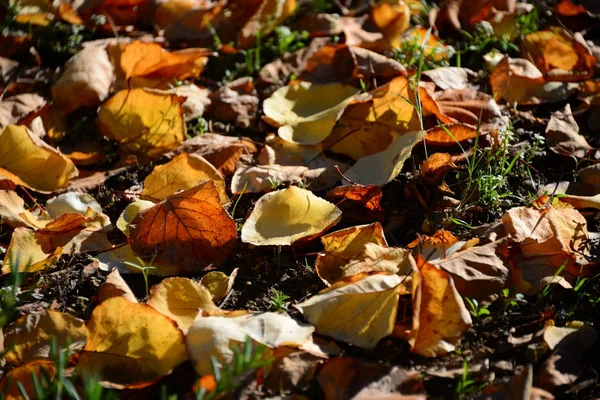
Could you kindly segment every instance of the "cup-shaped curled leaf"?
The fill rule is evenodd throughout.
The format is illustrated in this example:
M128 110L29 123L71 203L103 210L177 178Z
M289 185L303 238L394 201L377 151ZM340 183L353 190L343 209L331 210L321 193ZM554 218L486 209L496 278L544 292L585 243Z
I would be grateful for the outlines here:
M341 219L341 211L333 204L314 195L311 191L293 186L273 192L263 195L256 203L254 209L242 228L242 242L257 245L290 245L301 239L317 236Z

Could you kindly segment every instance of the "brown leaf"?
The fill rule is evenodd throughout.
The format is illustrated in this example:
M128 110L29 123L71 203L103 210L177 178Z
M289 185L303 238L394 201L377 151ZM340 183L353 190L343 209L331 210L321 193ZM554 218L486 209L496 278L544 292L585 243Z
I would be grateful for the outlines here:
M218 121L234 123L236 125L243 128L247 128L256 122L259 100L251 78L246 76L245 78L240 78L221 87L210 96L211 100L211 104L208 110L208 114Z
M570 104L567 104L564 109L552 113L551 117L546 128L546 138L548 147L555 153L570 156L574 156L580 158L586 157L593 149L586 140L579 132L579 127L571 111Z
M220 264L226 260L233 249L237 235L237 229L233 220L220 204L219 194L213 181L206 181L194 187L174 195L151 208L141 211L135 218L131 227L130 243L133 251L158 268L150 272L160 275L170 275L185 271L199 271L213 263Z
M41 96L34 93L25 93L14 96L5 98L0 103L0 130L3 130L8 124L16 124L23 118L39 109L45 105L47 101Z

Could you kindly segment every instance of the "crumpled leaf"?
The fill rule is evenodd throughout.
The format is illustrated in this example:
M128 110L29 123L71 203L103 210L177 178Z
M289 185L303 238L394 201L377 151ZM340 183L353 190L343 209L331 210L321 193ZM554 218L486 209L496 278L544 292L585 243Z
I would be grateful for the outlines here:
M62 249L55 249L50 238L42 233L27 229L20 226L13 231L4 259L2 266L2 274L12 273L12 267L17 267L18 272L26 272L30 273L43 270L57 261Z
M222 203L226 203L229 201L225 187L225 183L221 174L207 161L203 157L193 154L181 153L166 164L156 166L144 181L144 186L141 195L144 199L155 201L162 201L179 191L188 189L205 180L212 180L216 185Z
M410 265L408 261L408 255L409 251L405 249L378 245L374 243L366 243L362 251L341 268L341 279L363 273L381 272L392 273L402 276L410 274Z
M467 89L469 80L477 76L476 73L469 69L457 67L439 67L431 70L423 71L422 75L432 80L436 85L438 87L443 90L448 89Z
M341 218L341 211L334 205L318 197L308 190L290 186L290 187L263 195L256 203L254 209L243 226L241 235L243 243L250 243L256 245L291 245L302 239L309 239L320 234L331 226L336 224Z
M548 147L555 153L570 156L575 156L579 158L586 157L593 149L586 140L579 132L579 127L571 111L570 104L567 104L564 109L553 112L546 128L546 138Z
M521 43L521 52L524 58L529 58L535 63L546 79L561 81L579 81L587 79L593 76L596 59L592 54L583 37L579 34L573 36L562 28L556 26L525 35Z
M46 100L38 94L34 93L23 93L17 95L5 98L0 101L0 130L3 130L8 124L17 124L21 119L43 107L46 103Z
M338 118L347 104L355 94L359 93L359 89L352 86L337 83L325 84L314 84L304 81L296 81L275 91L271 96L264 101L263 106L266 121L272 125L279 127L278 132L279 136L288 141L301 144L315 144L324 140L331 132Z
M231 272L230 276L228 276L224 273L220 271L213 271L209 272L201 278L200 283L203 286L208 289L212 296L212 300L215 302L220 300L224 298L231 290L238 272L238 267Z
M95 45L87 45L70 59L66 65L65 71L52 87L52 96L54 105L65 115L69 114L81 107L96 107L107 98L114 78L114 69L104 46L99 43Z
M430 155L422 164L419 171L419 175L427 185L436 185L441 181L450 170L457 168L453 161L453 157L448 153L437 152Z
M227 122L231 122L242 128L248 128L256 121L258 109L259 101L256 90L251 77L244 77L228 83L212 93L210 97L211 104L207 111L212 118L219 121Z
M341 279L342 267L354 258L364 251L364 246L368 243L373 243L382 246L387 246L387 242L385 238L382 226L378 221L372 224L360 225L336 231L328 234L321 237L321 241L324 247L323 251L319 253L315 262L315 268L319 276L325 281L331 283Z
M348 186L339 186L335 187L328 192L326 196L327 200L332 202L338 206L344 213L344 217L370 221L374 220L383 220L383 210L381 206L382 197L382 192L381 187L374 185L350 185Z
M327 172L327 168L319 168L313 169L303 166L287 166L273 164L275 165L259 165L247 168L242 168L237 170L232 178L231 187L232 193L239 194L244 192L257 193L263 193L272 190L274 183L284 184L284 183L312 185L310 187L314 189L316 181Z
M81 350L85 345L87 337L87 331L84 321L69 314L51 310L46 310L39 313L28 314L20 318L4 329L4 341L11 344L5 356L6 362L13 365L17 365L34 360L49 357L51 340L56 338L59 349L67 348L67 343L71 351Z
M202 315L203 311L212 312L218 310L212 299L212 294L208 289L199 283L193 280L185 278L174 277L165 279L160 283L152 287L146 303L162 314L175 321L181 330L186 333L198 315Z
M361 280L362 275L354 277L353 281L349 282L340 281L331 287L320 292L302 303L295 305L309 322L314 325L317 332L354 345L369 349L374 348L381 339L391 334L395 323L399 297L403 278L397 275L390 275L378 274L365 277Z
M316 328L309 325L300 323L286 315L277 313L261 313L259 314L249 314L233 317L204 317L196 320L190 329L186 337L188 351L196 372L201 375L213 374L211 357L214 357L219 367L224 367L232 362L234 355L232 347L242 347L248 336L255 342L262 344L269 348L276 348L280 346L299 347L312 343L312 334Z
M52 191L66 186L69 180L76 177L79 173L73 162L57 150L51 147L35 136L25 126L8 125L0 134L0 177L8 178L17 184L41 191ZM51 173L40 173L40 171L51 171Z
M25 209L25 201L15 192L11 190L0 190L0 216L3 222L14 228L20 227L41 228L45 226L47 222L45 221L41 221L37 216L33 215L30 211Z
M137 40L130 43L117 43L111 52L118 52L119 65L126 79L134 77L148 77L168 79L174 78L181 80L198 77L202 72L209 56L213 54L212 50L208 49L190 48L182 50L171 52L164 50L158 43L144 42Z
M155 205L138 213L130 228L130 245L134 252L157 268L149 272L160 275L170 275L188 271L198 271L213 263L219 264L225 261L233 249L237 235L235 223L229 214L221 206L218 192L213 181L205 181L194 187L178 193Z
M138 388L150 385L169 373L187 358L184 337L174 322L148 305L131 302L122 297L114 297L106 300L95 308L87 325L89 331L88 342L80 355L76 370L92 373L106 386L118 388L134 387Z
M413 326L409 336L409 342L411 346L411 351L426 357L436 357L454 351L455 346L472 323L471 318L460 295L457 290L451 277L443 271L433 266L417 254L415 259L411 258L415 274L413 278Z
M172 149L176 148L179 143L185 139L185 125L183 119L183 111L182 106L184 98L174 95L162 95L139 89L123 90L114 95L99 108L97 121L99 130L104 136L117 141L123 146L132 152L153 157Z
M429 145L442 146L452 146L470 139L474 139L477 135L478 132L476 128L472 126L464 124L447 124L449 125L440 126L429 129L425 134L425 143Z

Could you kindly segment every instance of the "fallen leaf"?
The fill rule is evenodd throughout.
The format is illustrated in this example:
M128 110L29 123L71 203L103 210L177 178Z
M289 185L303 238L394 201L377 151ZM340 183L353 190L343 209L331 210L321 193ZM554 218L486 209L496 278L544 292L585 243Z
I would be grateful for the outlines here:
M114 78L114 68L105 49L105 46L99 45L89 45L85 47L72 57L66 65L65 71L52 87L52 96L54 104L64 115L70 114L81 107L96 107L107 98Z
M300 323L286 315L275 313L261 313L259 314L249 314L233 317L204 317L195 321L186 336L187 346L190 358L196 372L200 375L212 374L213 368L211 358L215 359L217 366L221 368L230 364L234 358L232 347L241 348L249 336L253 341L272 349L282 346L294 347L298 348L308 343L312 343L312 334L316 328L309 325Z
M433 153L423 162L419 171L419 175L427 185L433 185L438 184L450 170L457 168L453 161L452 156L448 153ZM427 142L427 136L425 141Z
M144 187L141 194L142 198L156 202L164 200L180 190L186 190L205 180L212 180L216 185L222 204L229 202L225 187L225 183L220 173L207 161L203 157L193 154L181 153L166 164L156 166L144 181Z
M296 9L296 0L262 0L257 3L261 4L248 21L246 21L239 31L237 42L238 46L243 49L252 47L258 39L258 32L262 35L267 35L277 26L293 14ZM231 7L250 8L248 3L243 0L229 0Z
M131 289L123 279L117 269L114 269L107 277L105 281L98 289L94 297L97 304L101 303L106 300L113 297L122 297L133 303L138 303L137 299Z
M154 206L155 204L154 202L146 200L137 200L127 205L119 217L115 225L128 237L130 236L130 226L133 221L137 215L140 212Z
M218 192L213 181L205 181L196 186L174 195L152 207L138 213L130 228L130 244L134 252L149 263L151 260L156 269L150 271L151 273L165 276L186 271L198 271L212 263L221 264L228 258L233 249L237 235L235 223L229 214L221 206Z
M237 275L238 270L236 267L231 273L229 277L224 273L220 271L213 271L209 272L200 279L200 284L208 289L212 296L212 300L215 302L220 300L224 298L231 290L233 286L235 279Z
M106 300L97 306L93 311L87 326L89 333L87 344L80 355L76 370L93 374L106 386L117 388L133 387L138 388L148 386L168 374L187 358L184 337L174 322L148 305L131 302L122 297L114 297Z
M375 26L382 32L384 37L389 43L392 48L399 48L402 41L402 35L409 27L411 14L408 5L401 0L397 1L382 2L371 8L371 12L370 17Z
M306 301L295 305L309 322L315 326L316 332L364 348L373 349L381 339L392 333L395 322L400 291L403 278L397 275L390 275L378 274L365 277L352 282L341 281L311 297Z
M7 274L13 272L12 267L17 267L18 272L26 272L30 273L43 270L56 262L61 252L61 249L55 250L50 238L42 233L33 231L23 227L19 227L14 230L11 236L9 245L8 245L2 266L2 273Z
M408 261L408 250L401 248L383 246L373 243L366 243L362 251L345 265L340 268L341 272L341 279L364 273L383 272L396 274L403 276L410 274L410 265ZM333 283L331 280L329 283Z
M205 287L199 283L191 279L175 277L165 279L160 283L152 287L146 303L162 314L175 321L181 330L186 333L194 322L197 316L202 315L203 311L211 312L219 309L213 302L211 292Z
M521 52L524 58L529 58L535 63L546 79L550 80L565 81L581 81L592 77L594 73L594 65L597 59L592 54L583 37L579 34L573 36L560 27L551 27L548 29L542 30L525 35L521 43Z
M277 390L292 391L297 387L309 384L313 377L319 365L323 362L323 358L301 350L285 347L280 347L274 351L273 356L274 360L269 371L264 383L264 387L268 390L279 391Z
M346 105L359 90L353 86L336 83L326 84L314 84L303 81L296 81L275 91L263 104L264 118L270 124L277 127L279 136L288 141L301 144L316 144L327 138Z
M260 165L247 168L241 168L237 170L232 178L231 185L231 189L232 193L237 194L249 192L252 193L263 193L272 190L275 183L282 184L286 183L299 185L301 184L308 185L315 190L314 187L315 180L319 180L320 176L327 172L327 168L322 168L310 169L304 166L285 166L273 164L275 165Z
M16 192L7 190L0 190L0 216L3 222L14 228L20 227L37 228L43 228L47 223L47 221L41 221L38 216L33 215L30 211L25 209L25 202Z
M84 321L68 314L50 310L46 310L40 313L27 314L11 324L3 330L5 342L11 344L5 355L6 362L13 365L18 365L38 359L45 359L50 357L51 340L56 339L58 348L63 349L68 347L72 352L81 350L85 345L87 338L87 331Z
M443 90L448 89L457 89L459 90L467 88L469 80L477 76L472 70L466 68L452 67L441 67L424 71L423 70L422 75L430 79L436 84L436 86Z
M51 382L56 375L56 369L54 361L48 360L36 360L17 367L7 372L2 378L0 382L0 389L4 395L5 400L19 400L24 398L23 391L33 399L37 389L45 388L40 377L46 376Z
M387 242L384 235L383 229L380 223L376 222L375 223L347 228L330 233L321 237L321 241L324 247L323 251L319 253L315 262L315 268L320 278L330 284L342 278L342 267L354 258L361 254L364 250L364 246L368 243L373 243L382 246L387 246Z
M472 324L471 318L455 286L452 278L443 271L430 264L417 253L416 259L411 258L415 274L413 278L413 325L408 339L411 346L411 351L426 357L435 357L452 352L464 333Z
M153 157L172 149L176 148L185 137L185 128L182 105L184 99L175 95L163 95L152 93L143 89L133 89L131 90L123 90L114 95L99 108L97 121L99 130L104 136L117 141L123 146L132 152Z
M290 187L263 195L256 203L252 212L243 226L241 235L242 242L257 245L291 245L302 239L306 240L319 235L341 219L341 211L334 205L316 196L308 190L290 186Z
M224 122L230 122L242 128L247 128L255 123L257 116L259 101L254 85L250 77L245 77L226 84L211 94L211 104L206 113L216 120Z
M335 204L342 210L344 217L360 220L383 220L383 210L381 206L382 197L382 192L381 187L374 185L350 185L348 186L337 186L327 192L326 199Z
M17 124L22 119L41 108L46 104L46 100L38 94L32 93L24 93L2 99L0 103L0 130L3 130L8 124Z
M448 125L440 126L429 129L425 134L425 143L429 145L440 146L452 146L470 139L474 139L477 135L478 132L476 128L472 126L463 124L450 124Z
M579 127L571 111L571 107L568 103L564 109L553 112L546 128L546 138L548 147L555 153L568 156L574 156L580 158L586 157L593 149L586 140L579 132Z
M78 172L72 161L57 150L51 147L22 126L8 125L0 134L0 177L8 178L17 184L41 191L52 191L66 186L69 180L77 176ZM39 171L51 171L51 173L40 174Z

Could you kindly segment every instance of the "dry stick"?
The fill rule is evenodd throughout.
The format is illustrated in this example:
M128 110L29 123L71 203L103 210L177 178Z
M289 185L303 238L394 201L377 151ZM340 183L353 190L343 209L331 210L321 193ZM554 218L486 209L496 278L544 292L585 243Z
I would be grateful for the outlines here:
M27 190L25 187L21 186L19 186L21 189L26 195L36 206L36 207L40 209L42 213L43 213L49 217L51 217L49 213L42 207L38 204L38 203L33 197Z
M341 177L349 183L353 185L360 186L364 186L364 185L357 183L351 180L344 175L339 168L337 164L334 167L335 170L339 173Z

